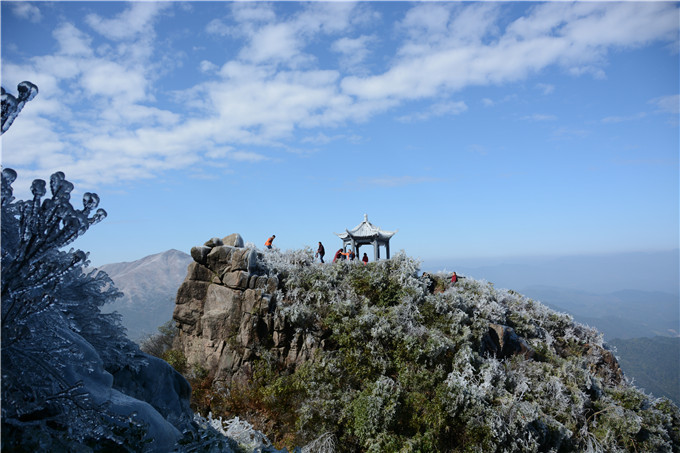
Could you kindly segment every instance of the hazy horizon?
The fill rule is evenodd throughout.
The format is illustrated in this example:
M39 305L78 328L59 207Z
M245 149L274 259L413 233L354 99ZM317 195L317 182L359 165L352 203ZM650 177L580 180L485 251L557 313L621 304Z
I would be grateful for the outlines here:
M494 283L498 287L503 287L520 291L531 286L547 286L571 289L597 293L609 293L622 290L658 291L676 295L680 294L680 249L666 251L648 252L627 252L606 254L550 256L533 257L529 256L501 257L487 260L483 258L423 260L422 269L433 272L444 270L469 275L475 278L483 278Z

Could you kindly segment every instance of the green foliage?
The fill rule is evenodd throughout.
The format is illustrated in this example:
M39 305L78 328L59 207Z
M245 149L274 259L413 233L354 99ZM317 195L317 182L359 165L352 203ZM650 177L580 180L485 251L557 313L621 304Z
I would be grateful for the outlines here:
M162 359L169 363L174 369L180 373L184 373L187 368L187 360L183 352L175 349L169 349L163 354Z

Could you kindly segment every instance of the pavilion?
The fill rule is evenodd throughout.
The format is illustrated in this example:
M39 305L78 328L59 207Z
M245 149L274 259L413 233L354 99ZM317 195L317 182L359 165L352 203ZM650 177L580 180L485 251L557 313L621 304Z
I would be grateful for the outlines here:
M380 260L380 245L385 248L386 259L390 259L390 254L389 239L399 230L391 231L385 231L374 225L369 222L366 214L364 214L364 221L351 230L346 229L344 233L334 233L343 240L343 251L346 251L348 246L353 250L357 258L360 259L359 251L360 245L373 245L374 249L374 261Z

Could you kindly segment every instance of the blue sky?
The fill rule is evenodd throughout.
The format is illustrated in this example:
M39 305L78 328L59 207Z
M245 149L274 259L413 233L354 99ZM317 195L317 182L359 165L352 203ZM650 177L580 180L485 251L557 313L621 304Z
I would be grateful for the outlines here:
M173 247L186 252L210 238L237 232L260 248L271 233L281 249L296 249L322 241L330 252L342 244L335 235L360 223L364 216L385 230L397 230L390 247L425 260L489 259L508 256L565 255L669 250L678 248L679 170L679 8L674 2L627 3L338 2L322 3L272 2L2 2L2 87L14 94L18 83L28 79L41 89L2 138L2 165L18 171L15 194L26 199L31 180L62 170L75 185L75 201L86 191L98 192L109 215L74 245L89 252L93 265L138 259Z

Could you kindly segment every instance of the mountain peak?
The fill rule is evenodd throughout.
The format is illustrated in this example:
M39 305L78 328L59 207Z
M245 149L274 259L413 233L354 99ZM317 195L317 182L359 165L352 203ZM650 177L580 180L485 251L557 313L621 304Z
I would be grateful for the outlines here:
M188 364L199 364L214 383L206 396L206 380L194 381L202 393L196 398L198 409L224 417L246 412L265 427L277 426L275 433L266 433L276 441L298 446L330 432L347 451L398 451L408 444L410 451L586 451L597 445L597 451L623 451L634 443L639 451L655 451L678 444L679 410L667 400L654 400L625 381L614 354L604 345L601 333L516 292L496 289L492 284L469 277L451 284L451 275L420 275L416 261L403 254L367 264L343 260L332 264L316 263L311 250L282 253L277 250L254 250L207 243L193 248L186 278L178 292L173 317L179 329L173 343L178 357ZM672 420L662 427L655 420Z
M123 325L127 328L129 337L136 341L147 335L155 333L157 328L171 319L174 306L175 295L186 274L188 264L192 261L190 255L175 249L165 251L147 256L135 261L107 264L97 268L108 274L118 289L123 293L123 297L105 306L102 310L106 312L116 311L122 315Z

